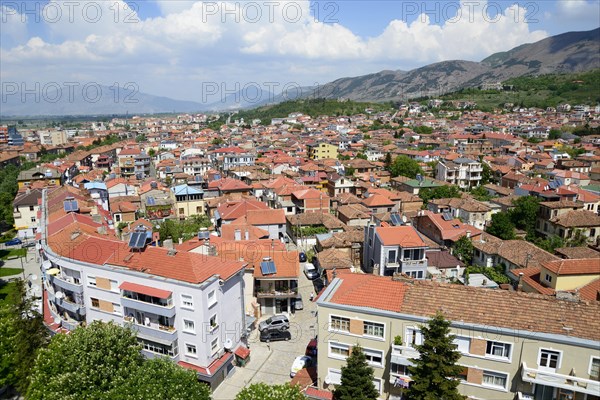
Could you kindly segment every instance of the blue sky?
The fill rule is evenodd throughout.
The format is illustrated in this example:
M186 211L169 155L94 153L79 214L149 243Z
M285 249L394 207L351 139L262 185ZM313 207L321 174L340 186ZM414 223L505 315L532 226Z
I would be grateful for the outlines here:
M505 51L516 46L568 31L593 29L600 26L600 0L502 1L312 1L307 0L206 2L167 0L142 1L102 0L49 0L37 2L0 0L0 43L0 81L21 84L79 82L92 82L108 85L134 82L142 92L195 101L209 100L205 95L209 86L219 88L213 96L220 96L254 82L265 89L279 91L285 86L323 84L340 77L361 75L387 69L410 69L434 62L450 59L480 60L497 51Z

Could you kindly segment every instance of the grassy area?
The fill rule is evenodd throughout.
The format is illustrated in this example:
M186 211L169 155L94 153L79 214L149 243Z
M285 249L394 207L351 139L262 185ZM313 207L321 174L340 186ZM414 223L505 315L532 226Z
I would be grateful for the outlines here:
M16 275L20 273L22 273L23 269L19 268L0 268L0 277L4 277L9 276Z
M20 249L0 249L0 259L5 260L16 257L25 257L27 253L27 249L23 248L18 248Z
M370 103L350 101L345 101L318 99L304 99L300 100L286 101L278 104L261 107L254 109L243 111L233 117L233 119L237 119L244 118L245 122L249 123L254 119L259 119L266 124L270 123L272 118L280 118L287 117L290 113L299 112L314 118L320 115L328 115L332 116L339 115L351 115L365 113L366 108L371 108L374 112L392 110L392 103Z
M594 70L589 72L573 74L553 74L537 76L527 76L510 79L504 82L505 85L513 85L513 90L502 91L492 90L466 89L443 96L443 100L452 100L471 101L477 103L477 109L490 110L500 108L506 103L512 103L516 106L545 108L554 107L563 103L568 103L572 105L581 104L597 104L600 100L598 89L600 85L600 70Z
M16 291L16 282L7 282L0 280L0 306L2 306L6 303L10 293L12 293Z

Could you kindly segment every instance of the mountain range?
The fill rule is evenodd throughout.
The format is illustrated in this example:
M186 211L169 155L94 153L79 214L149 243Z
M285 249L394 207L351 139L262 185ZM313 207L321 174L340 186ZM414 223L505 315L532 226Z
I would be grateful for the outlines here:
M591 31L566 33L550 37L534 43L522 45L506 52L496 53L478 62L460 60L444 61L407 71L398 70L394 71L387 70L362 76L342 78L318 87L302 88L300 96L377 102L402 100L425 96L433 96L483 84L500 82L517 76L580 72L600 68L600 28ZM289 94L274 95L259 88L246 88L238 94L231 94L218 101L209 104L190 101L183 101L146 94L130 88L119 88L94 85L84 92L82 85L71 92L69 88L56 87L41 91L38 100L32 95L22 96L19 92L1 93L0 116L113 115L221 111L250 108L291 99Z

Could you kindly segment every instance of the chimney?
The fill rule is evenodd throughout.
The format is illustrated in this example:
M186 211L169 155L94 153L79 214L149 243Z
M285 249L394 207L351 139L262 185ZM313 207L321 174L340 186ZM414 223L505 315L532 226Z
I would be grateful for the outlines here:
M466 237L469 238L471 237L471 232L472 231L468 230L466 232Z
M522 281L524 273L523 275L522 271L520 274L519 272L519 277L517 287L517 291L523 291L523 286Z
M235 229L234 234L234 240L237 241L241 241L241 233L240 229Z
M183 242L183 238L180 237L179 240L179 244L180 246Z
M171 239L167 239L163 241L163 247L168 249L172 249L174 248L173 244L173 240Z

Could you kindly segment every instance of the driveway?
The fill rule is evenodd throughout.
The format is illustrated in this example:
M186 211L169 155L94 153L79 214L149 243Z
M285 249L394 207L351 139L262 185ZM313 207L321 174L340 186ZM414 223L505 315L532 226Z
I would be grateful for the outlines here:
M307 279L303 272L304 263L300 263L301 270L299 278L299 292L303 297L304 309L296 312L290 316L290 330L292 339L288 341L281 341L268 343L259 342L258 331L254 330L248 340L251 349L250 362L244 367L237 367L213 393L213 400L233 400L238 392L250 384L260 382L271 384L282 384L290 381L290 368L295 358L300 355L304 355L308 343L317 333L316 325L317 321L316 314L317 307L315 303L310 301L310 295L314 290L313 282Z

